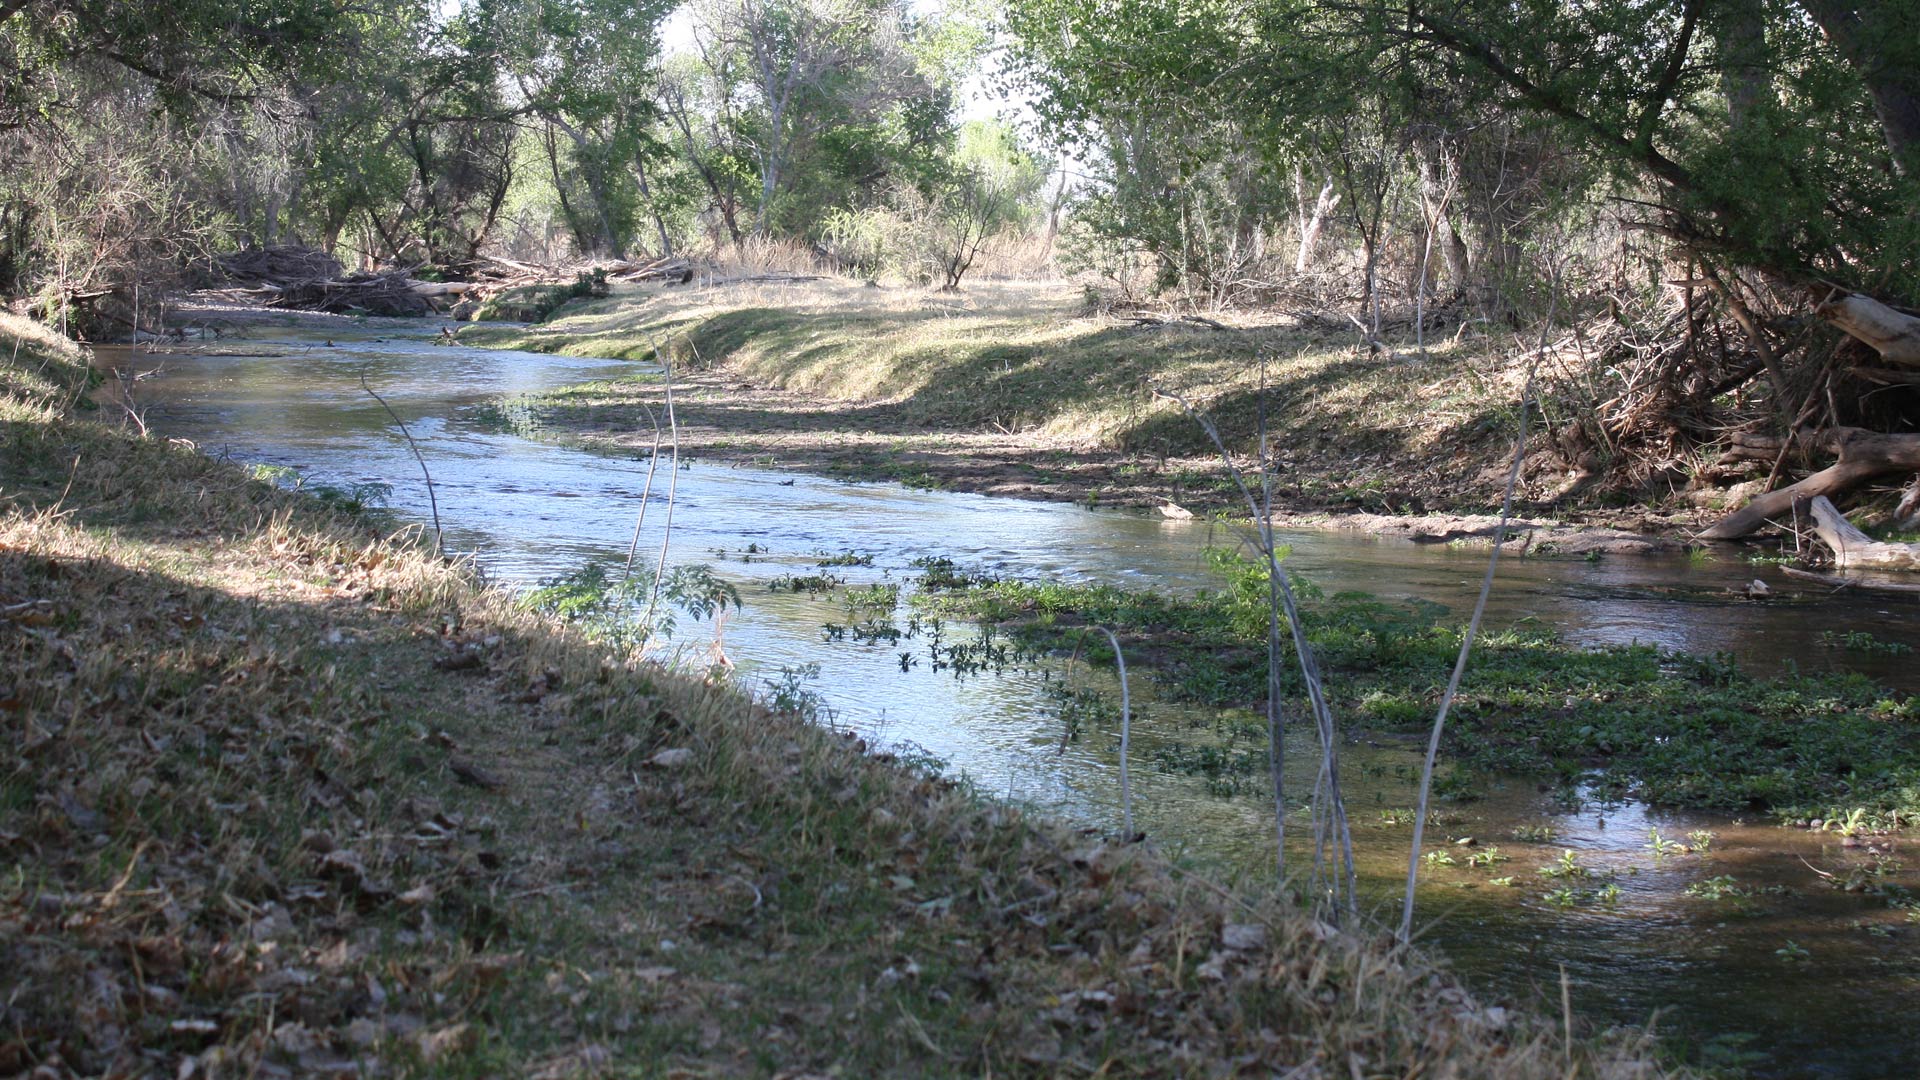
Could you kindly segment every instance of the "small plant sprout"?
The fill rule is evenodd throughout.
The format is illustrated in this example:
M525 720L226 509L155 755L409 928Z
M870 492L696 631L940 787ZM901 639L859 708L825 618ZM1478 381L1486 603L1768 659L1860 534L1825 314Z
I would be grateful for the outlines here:
M1852 839L1869 830L1869 823L1866 816L1867 812L1864 808L1855 808L1850 811L1845 819L1833 821L1828 824L1845 839Z
M1709 853L1717 836L1712 830L1698 829L1688 832L1688 839L1694 851L1703 854Z
M1472 853L1467 858L1467 864L1472 867L1483 868L1489 868L1497 863L1510 861L1509 857L1501 853L1497 847L1489 847L1483 850Z
M1750 892L1730 875L1718 875L1713 877L1690 883L1684 891L1687 896L1699 899L1714 901L1745 898Z
M1649 830L1649 838L1646 847L1652 851L1656 860L1687 853L1689 850L1687 846L1676 841L1663 837L1657 827Z
M1775 950L1775 955L1784 962L1791 963L1804 963L1811 959L1811 953L1792 939L1788 939L1781 948Z
M1454 866L1459 864L1452 853L1443 848L1425 852L1424 861L1430 866Z
M1589 876L1589 870L1580 864L1575 852L1570 849L1564 849L1559 859L1540 868L1539 873L1547 878L1583 878Z

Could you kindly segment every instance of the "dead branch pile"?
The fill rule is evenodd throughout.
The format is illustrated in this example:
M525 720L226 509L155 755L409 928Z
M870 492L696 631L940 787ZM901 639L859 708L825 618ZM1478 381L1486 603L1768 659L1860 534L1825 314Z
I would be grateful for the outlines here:
M279 287L309 281L335 279L345 270L336 258L325 252L297 245L282 245L267 247L250 247L214 259L214 269L229 282L256 287L269 285Z
M531 286L564 286L589 273L609 283L655 281L676 284L691 282L697 272L691 260L676 257L641 260L616 260L576 266L538 265L485 255L463 270L469 280L431 281L416 278L417 267L347 275L334 256L312 249L289 245L245 249L215 258L211 269L230 286L217 291L229 298L278 308L387 316L417 316L448 311L441 302L444 297L457 300L450 312L457 318L471 318L485 301L509 289Z
M420 316L434 310L427 296L416 290L416 286L448 284L415 282L406 270L392 272L355 274L342 278L326 278L297 282L276 290L266 302L271 307L331 312L337 314L364 313L385 316Z
M1741 338L1695 304L1613 298L1608 316L1586 321L1570 339L1543 357L1542 373L1548 391L1544 400L1558 454L1579 474L1580 486L1604 478L1607 486L1624 491L1684 482L1696 452L1765 415L1765 403L1753 385L1765 366Z

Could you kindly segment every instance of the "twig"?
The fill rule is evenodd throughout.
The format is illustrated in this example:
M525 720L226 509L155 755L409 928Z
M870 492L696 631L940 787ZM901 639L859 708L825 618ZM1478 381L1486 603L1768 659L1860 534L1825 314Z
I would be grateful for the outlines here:
M676 498L679 467L678 432L673 400L673 378L671 358L661 352L658 342L649 336L653 343L655 356L661 360L665 376L665 395L667 416L672 439L670 466L672 473L670 479L665 522L655 574L650 591L648 606L642 622L643 631L651 638L651 627L664 574L664 568L669 546Z
M657 416L643 400L641 404L653 428L654 436L647 474L635 527L626 560L623 580L630 578L645 518L648 503L655 474L662 435Z
M1503 498L1501 517L1494 539L1487 569L1469 626L1464 634L1455 665L1437 711L1423 769L1398 938L1403 945L1410 940L1414 901L1425 824L1430 798L1432 778L1444 725L1467 665L1473 644L1487 605L1510 518L1517 480L1523 466L1534 384L1539 359L1551 329L1559 295L1558 273L1539 346L1529 360L1528 375L1523 392L1514 454Z
M364 370L360 375L360 383L363 389L380 404L400 429L422 470L426 485L436 536L435 551L437 556L444 556L443 533L437 509L437 501L431 476L423 456L405 424L384 398L370 388Z
M1130 744L1130 694L1124 659L1119 641L1111 629L1101 625L1100 630L1107 636L1114 650L1122 694L1122 724L1119 769L1125 838L1129 843L1135 834L1132 812L1128 765L1128 756Z
M1215 426L1200 414L1180 395L1154 389L1154 396L1175 402L1200 426L1214 444L1254 518L1259 522L1259 534L1270 576L1270 584L1277 581L1284 610L1288 620L1298 662L1323 742L1323 776L1328 770L1327 756L1337 754L1330 741L1334 728L1311 644L1307 641L1290 582L1280 568L1272 539L1271 518L1261 518L1260 506L1232 460ZM1338 789L1337 767L1332 769L1332 786L1329 794L1337 826L1345 833L1345 816ZM1349 907L1357 911L1357 900L1353 893L1354 872L1349 834L1343 846L1348 882L1347 898Z

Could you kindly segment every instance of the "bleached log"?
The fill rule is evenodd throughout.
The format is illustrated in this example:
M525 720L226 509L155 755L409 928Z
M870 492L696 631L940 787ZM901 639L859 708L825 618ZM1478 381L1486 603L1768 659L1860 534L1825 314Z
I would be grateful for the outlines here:
M450 295L461 295L478 287L475 283L465 282L428 282L410 281L408 286L415 295L426 297L436 297Z
M1920 545L1876 541L1850 523L1828 499L1822 496L1810 500L1809 511L1814 521L1815 532L1819 539L1834 552L1834 565L1840 569L1920 570Z
M1850 335L1875 349L1885 363L1896 366L1920 367L1920 318L1902 312L1862 294L1853 293L1817 308L1815 313Z

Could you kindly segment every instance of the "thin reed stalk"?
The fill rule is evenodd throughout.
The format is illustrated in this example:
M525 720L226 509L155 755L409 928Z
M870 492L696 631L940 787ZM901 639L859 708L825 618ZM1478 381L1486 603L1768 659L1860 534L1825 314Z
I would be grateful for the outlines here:
M435 533L435 555L444 556L443 534L437 507L437 499L429 469L413 437L405 424L384 398L370 388L364 370L360 375L360 383L363 389L380 404L400 429L422 471L429 499Z
M1215 427L1178 394L1155 390L1155 396L1175 402L1200 426L1214 444L1258 526L1259 542L1268 565L1271 586L1276 583L1322 744L1322 784L1316 785L1316 806L1320 805L1320 795L1325 792L1328 828L1338 833L1344 872L1328 892L1336 913L1340 905L1338 882L1344 880L1346 909L1357 916L1356 878L1350 836L1338 783L1338 761L1335 730L1313 648L1307 639L1290 582L1281 569L1274 543L1270 516L1262 516L1260 502L1254 496ZM1324 831L1316 830L1316 859L1323 849Z
M1437 709L1422 772L1400 924L1396 935L1401 943L1410 942L1415 896L1424 832L1429 806L1432 780L1445 722L1464 674L1490 595L1511 515L1514 494L1523 464L1536 373L1540 356L1545 352L1558 300L1558 275L1539 343L1529 361L1528 372L1522 395L1514 452L1504 492L1501 513L1485 575L1448 684Z
M1266 715L1269 738L1269 771L1275 809L1276 879L1284 884L1286 875L1285 834L1286 813L1284 775L1285 754L1284 735L1284 718L1280 705L1282 694L1279 676L1280 639L1279 614L1281 607L1277 583L1270 564L1267 648L1267 690ZM1259 423L1262 489L1261 522L1265 523L1263 541L1271 551L1272 489L1271 450L1268 437L1266 402L1266 355L1262 353L1260 366Z
M672 360L659 349L657 339L653 344L655 355L661 360L665 377L665 395L666 409L671 438L670 479L664 528L647 608L642 624L650 636L664 572L670 541L677 495L677 481L679 469L679 449L677 420L674 408Z
M648 504L656 470L662 435L657 416L647 403L642 400L641 405L646 414L653 429L654 435L648 469L634 531L632 535L623 573L623 581L630 578L645 519Z
M1136 834L1132 812L1128 759L1130 747L1130 693L1124 657L1117 637L1110 628L1101 625L1100 630L1107 636L1114 650L1122 694L1122 722L1119 767L1124 834L1126 841L1130 842Z

